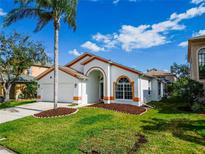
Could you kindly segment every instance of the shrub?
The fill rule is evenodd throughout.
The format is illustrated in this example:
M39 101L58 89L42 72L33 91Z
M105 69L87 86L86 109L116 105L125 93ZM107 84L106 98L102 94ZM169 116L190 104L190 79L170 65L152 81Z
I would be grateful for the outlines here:
M35 81L27 83L26 82L26 87L22 92L22 96L19 96L27 99L29 98L30 100L32 98L36 98L37 96L37 85L38 87L37 82L33 82Z
M168 89L171 95L172 96L181 98L187 105L188 107L192 108L194 102L199 102L199 98L204 96L204 94L203 85L200 83L196 81L189 78L180 78L180 79L170 85L169 85Z
M194 102L191 108L192 110L192 111L196 112L203 113L205 112L205 104L201 102Z

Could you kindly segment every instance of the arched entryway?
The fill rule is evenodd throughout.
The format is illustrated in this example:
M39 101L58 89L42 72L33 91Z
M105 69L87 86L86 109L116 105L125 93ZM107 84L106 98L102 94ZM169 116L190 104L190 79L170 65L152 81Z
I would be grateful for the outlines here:
M106 88L105 84L106 78L105 74L102 69L98 68L93 68L89 70L86 74L88 77L87 83L86 86L86 90L88 103L96 103L102 101L103 101L103 99L105 92L105 86Z

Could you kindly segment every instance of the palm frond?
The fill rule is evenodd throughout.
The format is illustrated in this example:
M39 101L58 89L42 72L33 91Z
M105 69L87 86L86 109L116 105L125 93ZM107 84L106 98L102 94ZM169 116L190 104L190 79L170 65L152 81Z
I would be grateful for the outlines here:
M43 13L39 13L39 19L36 27L34 31L34 32L38 32L39 31L52 20L52 14L54 13L50 12L47 12Z
M36 8L32 8L23 7L15 9L14 8L11 12L10 11L4 19L3 24L4 28L6 26L8 26L15 22L19 20L27 17L34 18L38 16L38 11L40 11Z
M6 17L5 16L3 23L3 27L8 26L15 22L24 18L37 18L38 22L36 28L35 27L35 32L39 31L50 21L55 19L60 20L62 16L62 19L63 17L65 23L67 23L75 32L76 28L76 19L77 1L79 0L15 0L15 3L19 4L18 7L9 12Z
M76 19L77 5L77 0L69 0L69 1L65 7L64 16L64 22L66 23L75 31L77 27L76 23Z

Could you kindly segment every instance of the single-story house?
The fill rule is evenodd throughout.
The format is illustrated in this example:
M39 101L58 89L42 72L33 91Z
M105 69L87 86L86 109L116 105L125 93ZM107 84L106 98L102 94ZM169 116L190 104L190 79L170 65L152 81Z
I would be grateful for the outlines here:
M86 104L95 103L101 101L105 103L123 103L135 105L140 106L144 103L151 101L157 101L161 99L164 95L164 82L152 76L147 75L137 70L117 63L110 60L88 53L83 54L64 66L60 67L59 66L58 99L59 102L71 102L79 104ZM54 85L54 68L51 68L41 74L36 78L39 84L38 93L38 101L53 101L54 97L53 93Z

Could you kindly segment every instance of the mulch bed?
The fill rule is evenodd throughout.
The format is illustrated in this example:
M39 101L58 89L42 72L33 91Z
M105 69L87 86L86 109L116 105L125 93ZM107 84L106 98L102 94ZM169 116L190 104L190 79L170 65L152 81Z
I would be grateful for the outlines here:
M205 114L200 114L201 116L205 116Z
M60 107L56 109L47 110L36 114L34 114L34 117L44 118L55 117L63 116L71 114L77 111L77 109L71 108L66 108Z
M136 106L127 104L119 104L115 103L107 104L99 103L101 104L96 104L88 106L89 107L103 108L105 109L112 110L125 113L134 114L141 114L146 111L146 109L141 107Z

